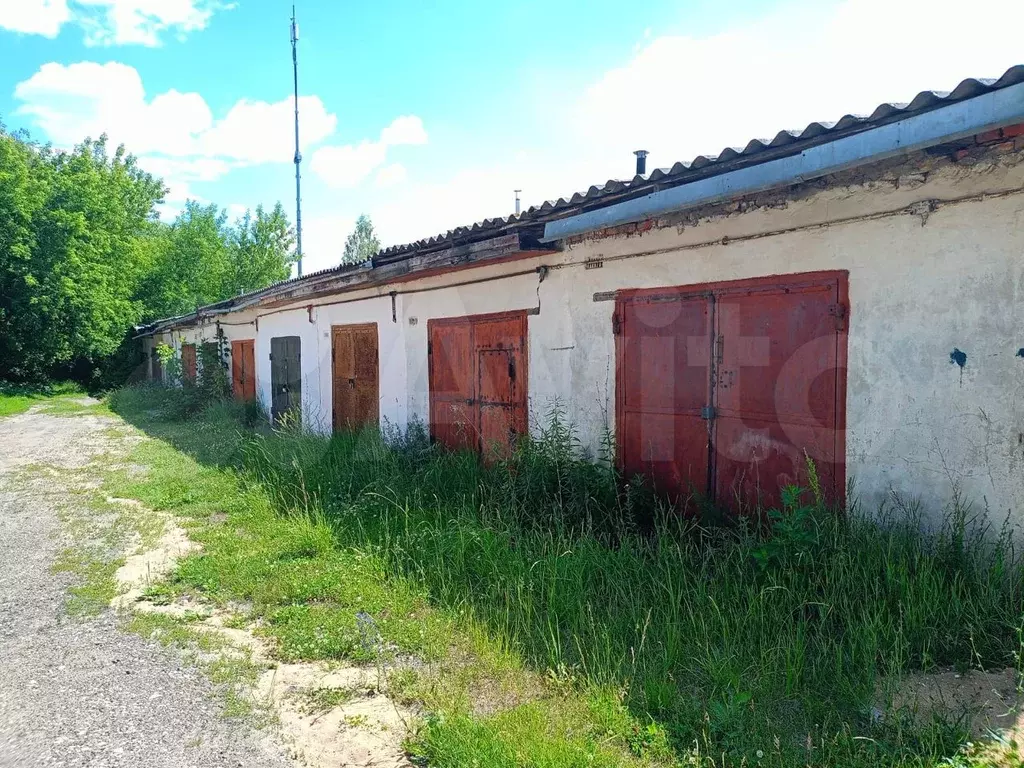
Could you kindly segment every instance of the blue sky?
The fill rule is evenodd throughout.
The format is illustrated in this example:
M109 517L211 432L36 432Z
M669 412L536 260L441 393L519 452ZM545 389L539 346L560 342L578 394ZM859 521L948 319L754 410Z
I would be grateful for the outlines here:
M923 88L949 89L966 76L995 76L1024 58L1018 31L1024 27L1024 2L986 2L983 15L999 24L963 25L964 5L943 0L743 0L726 4L709 0L565 0L488 3L452 0L442 2L299 0L304 224L308 271L336 263L356 215L369 212L386 244L400 243L513 210L513 188L521 188L525 206L632 173L632 149L648 148L653 168L818 120L869 110L881 101L906 101ZM263 0L0 0L0 119L10 128L28 128L37 139L64 146L101 131L126 144L144 166L165 178L169 191L161 215L172 218L188 197L216 202L235 216L247 207L280 201L294 214L289 23L290 3Z

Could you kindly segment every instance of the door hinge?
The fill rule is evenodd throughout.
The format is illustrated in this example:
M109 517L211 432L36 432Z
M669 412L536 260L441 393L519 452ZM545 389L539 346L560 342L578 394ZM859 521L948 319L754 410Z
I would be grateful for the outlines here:
M508 365L508 374L510 381L514 382L516 379L516 372L515 359L510 357Z
M829 306L828 311L835 321L835 326L836 330L844 330L846 327L847 310L844 304L838 303L834 303Z
M713 420L716 416L716 408L712 405L707 405L701 408L701 415L702 419L707 420Z
M622 331L622 323L620 315L616 312L617 313L613 313L612 320L612 325L613 335L620 335Z

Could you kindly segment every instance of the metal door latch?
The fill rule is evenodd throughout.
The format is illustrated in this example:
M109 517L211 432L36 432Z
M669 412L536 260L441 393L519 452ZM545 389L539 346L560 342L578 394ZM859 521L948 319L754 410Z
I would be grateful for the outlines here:
M716 416L716 410L714 406L710 405L707 405L701 408L701 417L706 420L713 420Z

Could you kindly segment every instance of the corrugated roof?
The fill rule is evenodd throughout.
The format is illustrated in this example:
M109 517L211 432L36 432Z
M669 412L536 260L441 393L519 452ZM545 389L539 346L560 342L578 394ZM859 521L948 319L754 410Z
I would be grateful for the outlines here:
M965 79L951 91L921 91L909 103L881 103L868 115L847 114L835 122L813 122L801 130L781 130L771 139L752 139L743 148L727 147L716 155L700 155L688 162L681 161L666 169L658 168L646 176L636 176L627 180L608 180L604 184L591 186L586 191L528 208L518 215L488 219L405 245L394 246L383 250L380 255L386 256L450 241L471 234L540 218L548 219L565 210L599 201L603 198L641 188L646 194L654 184L661 188L732 170L740 164L746 165L765 161L770 158L796 153L813 143L823 143L851 134L1013 85L1024 82L1024 65L1015 65L997 79Z
M801 130L781 130L772 139L752 139L743 148L727 147L716 155L700 155L688 162L680 161L666 169L659 168L644 177L639 175L627 180L610 180L572 195L531 207L518 214L487 219L431 237L382 249L372 260L361 264L336 266L280 282L268 287L202 308L206 310L226 309L242 301L275 291L285 286L399 261L414 254L496 236L503 231L532 226L586 209L600 208L628 198L667 188L800 152L812 145L826 143L842 137L1024 82L1024 64L1009 69L998 79L965 79L951 91L921 91L908 103L881 103L868 115L847 114L835 122L812 122ZM168 322L160 321L152 326Z

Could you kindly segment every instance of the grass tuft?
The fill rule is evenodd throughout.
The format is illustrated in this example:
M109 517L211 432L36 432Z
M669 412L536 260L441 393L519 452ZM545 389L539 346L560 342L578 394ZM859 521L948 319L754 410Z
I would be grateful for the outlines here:
M430 713L409 746L415 754L436 765L931 765L958 758L967 733L955 717L922 724L874 714L879 690L904 675L947 667L969 669L1013 667L1019 659L1024 571L1008 537L976 523L970 506L954 498L941 528L927 532L918 513L904 504L843 516L825 508L814 489L786 488L782 508L764 512L770 527L721 523L714 514L684 521L656 500L643 483L622 481L604 456L582 457L574 431L554 412L545 430L506 461L484 466L471 455L437 452L415 426L406 433L314 435L297 428L273 431L253 423L251 411L227 402L180 418L176 392L143 387L115 393L110 407L159 441L143 443L133 460L150 468L145 475L119 478L113 492L185 516L204 551L183 561L171 589L251 606L249 615L285 659L339 659L383 665L393 695Z

